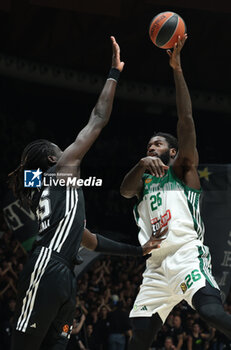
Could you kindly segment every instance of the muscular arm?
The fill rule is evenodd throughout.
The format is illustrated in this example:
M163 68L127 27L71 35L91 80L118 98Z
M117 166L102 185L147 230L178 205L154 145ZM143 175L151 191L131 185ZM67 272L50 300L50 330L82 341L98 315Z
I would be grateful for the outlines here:
M122 256L142 256L150 253L152 250L160 247L160 244L164 238L161 238L167 233L167 227L163 232L159 232L162 230L158 230L155 236L151 236L148 242L147 242L141 247L134 246L129 244L122 243L111 240L100 235L91 233L88 229L84 229L82 240L82 246L86 247L87 249L97 251L106 254Z
M142 247L138 247L114 241L104 237L100 235L91 233L88 229L85 229L83 235L82 241L82 245L90 250L92 250L112 255L122 255L141 256L143 255L143 251Z
M173 51L167 50L170 57L170 64L173 69L174 78L176 90L176 100L178 119L177 127L178 147L178 153L173 164L173 169L177 176L185 182L189 186L198 189L200 188L199 178L197 174L198 159L198 155L196 147L196 133L193 118L191 100L188 88L182 72L180 57L180 52L188 35L186 35L182 40L178 39Z
M57 171L65 173L66 171L66 167L73 166L78 166L86 153L90 148L99 135L102 130L107 124L109 120L111 114L115 93L117 82L114 80L108 79L105 84L97 102L92 112L87 124L80 132L77 136L75 140L64 152L59 160L57 164ZM116 41L114 37L111 37L112 43L113 52L112 61L112 68L117 69L120 73L123 69L124 63L120 61L120 51L119 46Z
M124 178L120 187L120 192L123 197L127 198L131 198L135 196L139 197L140 194L143 186L142 177L145 171L145 169L143 165L139 162L128 172Z
M120 190L121 195L125 197L126 198L131 198L135 196L140 197L143 186L142 177L145 171L154 176L160 177L164 175L164 170L168 169L168 165L167 167L158 157L152 156L148 156L141 159L129 172L124 178L121 185Z
M101 93L97 103L92 112L89 120L87 125L83 128L77 136L75 140L64 152L61 158L58 163L59 168L63 166L73 166L78 165L91 146L97 138L102 130L107 124L112 110L112 106L114 98L116 86L116 82L111 80L107 80Z
M178 70L174 69L174 77L176 89L176 101L178 118L177 129L179 152L182 157L190 160L195 163L196 157L196 135L194 123L192 113L192 109L191 100L187 85L184 78L182 70Z

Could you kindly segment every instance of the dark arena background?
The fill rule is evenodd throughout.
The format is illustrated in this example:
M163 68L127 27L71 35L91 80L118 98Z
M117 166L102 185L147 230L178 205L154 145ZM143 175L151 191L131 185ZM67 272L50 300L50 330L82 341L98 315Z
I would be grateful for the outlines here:
M120 194L120 185L125 173L145 155L147 142L155 131L164 131L176 135L177 120L173 74L168 62L169 58L165 51L154 46L148 35L149 23L156 14L169 10L180 14L187 26L188 39L182 52L182 67L191 94L200 160L199 172L204 195L202 206L206 229L205 242L210 246L215 276L221 288L227 312L231 313L231 297L229 293L231 277L231 160L230 151L231 109L231 52L230 25L231 3L226 0L215 1L151 0L75 0L5 0L0 2L0 111L1 181L0 294L1 309L0 349L9 350L14 302L17 292L17 279L29 251L36 229L33 217L21 210L7 187L7 175L18 166L23 148L34 139L43 138L50 140L64 149L74 140L77 134L87 122L110 70L112 54L110 36L114 35L120 46L121 58L126 64L120 77L110 121L82 162L82 178L94 177L103 179L102 187L84 187L86 207L87 227L93 232L99 232L113 239L138 245L137 234L138 230L133 219L132 210L135 200L126 200ZM83 323L76 345L69 345L69 349L81 349L80 341L84 349L97 350L111 350L102 338L102 329L96 325L101 316L99 309L105 303L108 314L118 304L116 300L123 301L124 312L130 312L142 271L137 260L101 257L79 275L79 295L77 299L76 323ZM218 332L211 335L211 330L201 323L201 328L211 336L207 342L207 349L231 349L231 343ZM171 317L181 316L182 322L196 315L183 303ZM163 333L152 347L156 349L164 348ZM125 328L127 340L129 336L129 327ZM187 336L184 343L187 349ZM141 264L144 268L144 259Z

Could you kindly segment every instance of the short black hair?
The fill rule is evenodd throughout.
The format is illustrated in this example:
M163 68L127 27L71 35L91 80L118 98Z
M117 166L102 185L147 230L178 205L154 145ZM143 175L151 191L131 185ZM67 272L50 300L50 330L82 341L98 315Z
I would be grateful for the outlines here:
M155 132L152 137L160 136L165 138L168 143L169 147L169 148L173 148L177 150L175 151L178 151L178 141L176 137L171 134L162 132Z

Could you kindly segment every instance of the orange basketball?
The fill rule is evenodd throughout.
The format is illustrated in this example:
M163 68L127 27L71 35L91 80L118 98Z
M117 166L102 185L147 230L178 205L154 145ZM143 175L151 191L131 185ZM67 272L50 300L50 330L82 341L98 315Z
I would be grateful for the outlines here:
M168 11L160 13L153 18L150 24L149 30L149 34L150 38L154 44L160 48L164 49L168 49L172 48L177 41L179 34L182 38L186 31L186 26L184 20L177 14L173 12Z

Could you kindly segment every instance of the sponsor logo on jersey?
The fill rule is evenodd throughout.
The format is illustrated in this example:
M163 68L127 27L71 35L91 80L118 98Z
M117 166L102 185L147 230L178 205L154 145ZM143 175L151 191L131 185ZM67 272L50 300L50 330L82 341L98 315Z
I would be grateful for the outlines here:
M162 228L168 225L169 220L170 222L171 217L171 213L169 209L168 209L164 215L160 215L162 216L160 218L154 217L156 218L151 219L151 223L153 228L153 232L155 232L161 228Z
M146 185L147 184L151 182L152 180L153 179L149 178L145 180Z
M187 290L187 286L185 282L182 282L180 286L182 291L183 291L184 294Z

